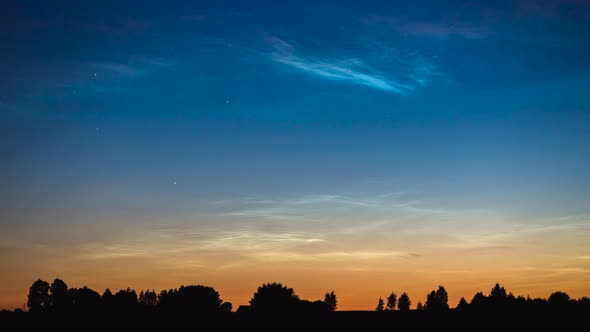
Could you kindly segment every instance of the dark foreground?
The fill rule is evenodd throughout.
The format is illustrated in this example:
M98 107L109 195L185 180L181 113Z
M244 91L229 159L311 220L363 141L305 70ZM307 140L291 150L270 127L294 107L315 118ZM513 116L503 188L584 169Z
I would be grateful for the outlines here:
M138 313L128 314L104 313L56 315L33 315L26 313L3 313L0 317L0 331L125 331L303 331L480 331L484 331L585 330L589 327L590 313L581 311L569 312L489 312L469 313L453 311L439 314L421 311L399 312L353 311L339 311L330 313L221 313L208 315L184 313Z

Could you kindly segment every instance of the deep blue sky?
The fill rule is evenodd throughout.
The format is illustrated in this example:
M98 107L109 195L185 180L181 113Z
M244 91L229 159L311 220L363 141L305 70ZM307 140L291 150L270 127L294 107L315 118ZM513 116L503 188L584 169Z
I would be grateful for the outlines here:
M0 228L10 234L23 227L44 224L74 225L182 223L210 230L230 224L256 228L257 218L285 223L289 231L337 230L342 226L327 216L348 215L335 205L371 202L391 206L383 197L395 197L396 206L412 207L417 211L487 211L496 216L491 222L513 225L560 222L565 218L585 218L590 212L590 6L582 1L453 1L167 1L163 3L114 1L3 1L0 22ZM282 214L286 205L308 199L321 205L321 212L305 205ZM362 225L374 212L358 212L357 219L343 221L343 225ZM310 215L321 222L311 226L296 218ZM428 219L434 224L441 223L436 214ZM465 223L479 223L468 215Z
M589 115L588 72L590 68L589 7L577 1L513 1L478 4L466 2L342 2L338 5L324 1L184 2L162 5L110 2L95 4L53 1L30 4L18 0L2 12L1 97L3 135L1 172L6 178L3 193L15 201L57 199L38 192L44 187L66 200L82 198L77 194L104 181L141 190L170 190L170 196L190 194L217 197L232 195L284 195L310 193L403 190L416 190L441 204L487 206L515 208L581 210L588 202ZM176 179L179 188L166 188Z

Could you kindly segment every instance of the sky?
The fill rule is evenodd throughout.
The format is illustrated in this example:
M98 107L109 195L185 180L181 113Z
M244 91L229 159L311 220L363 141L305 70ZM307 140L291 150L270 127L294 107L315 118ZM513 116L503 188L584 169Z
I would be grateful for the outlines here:
M279 280L305 299L321 299L325 292L335 290L340 309L373 310L380 296L407 291L414 305L440 284L447 288L451 306L481 290L487 293L497 281L516 294L546 297L555 290L567 291L572 297L590 296L590 43L590 5L584 1L282 1L7 1L0 17L0 309L22 307L30 285L37 279L63 278L70 287L88 286L102 293L105 288L166 289L191 284L211 285L236 307L249 301L259 284Z

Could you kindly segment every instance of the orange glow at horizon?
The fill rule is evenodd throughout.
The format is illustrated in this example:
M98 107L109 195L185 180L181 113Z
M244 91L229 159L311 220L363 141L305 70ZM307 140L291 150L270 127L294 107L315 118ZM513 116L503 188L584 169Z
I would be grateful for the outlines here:
M497 281L515 295L547 298L553 291L561 290L576 298L590 295L590 259L583 253L588 226L583 226L574 234L553 229L549 232L536 229L519 233L518 243L507 247L492 243L474 245L450 244L443 240L420 243L397 237L394 246L379 242L377 237L370 246L358 244L348 238L347 246L337 246L335 238L308 236L288 233L278 234L235 232L219 234L195 234L195 241L188 231L136 230L115 234L70 229L67 234L46 230L40 233L28 232L32 243L43 233L44 243L18 247L16 242L7 238L2 242L14 246L10 255L5 255L0 262L5 273L0 277L0 308L21 308L26 301L28 287L38 278L51 282L55 278L63 279L70 287L88 286L101 294L107 287L114 291L130 287L138 291L148 289L162 290L192 284L201 284L214 287L225 301L233 302L234 308L246 304L261 283L277 281L293 288L302 299L320 300L327 291L336 291L339 310L373 310L380 296L384 298L391 292L408 292L414 309L419 301L424 303L426 294L442 285L448 290L451 308L464 296L469 302L477 291L487 294ZM553 245L550 250L540 251L543 245ZM420 237L427 240L428 232L421 232ZM411 246L412 252L402 249Z

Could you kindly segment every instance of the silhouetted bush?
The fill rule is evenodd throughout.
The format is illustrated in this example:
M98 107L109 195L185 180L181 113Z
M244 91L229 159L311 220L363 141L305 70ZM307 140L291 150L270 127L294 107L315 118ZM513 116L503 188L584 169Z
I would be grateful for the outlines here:
M40 312L48 310L50 305L49 286L48 282L39 279L33 283L29 290L27 305L31 312Z
M295 294L294 290L276 282L274 283L266 283L260 286L253 296L253 298L249 301L253 311L287 311L295 309L299 301L299 297Z
M401 311L410 311L411 301L407 293L406 294L405 292L401 294L398 301L398 309Z
M423 304L421 304L423 303L419 301L416 306L416 310L419 311L421 311L425 309Z
M221 310L222 299L220 298L219 294L214 288L201 285L191 285L187 286L182 286L177 289L171 289L168 291L161 291L158 297L158 307L166 311L181 311L204 312L213 312Z
M57 312L70 310L73 304L70 292L69 293L68 287L64 281L56 278L50 287L50 306L52 310Z
M426 299L425 309L432 312L443 312L449 309L448 302L448 294L443 286L439 286L436 291L431 291L431 293L427 295L427 301Z
M114 296L108 287L103 293L101 297L101 309L106 311L110 311L114 309Z
M230 302L223 302L220 307L220 310L223 312L231 312L233 308L233 304Z
M325 294L324 298L324 302L330 307L331 311L335 311L337 307L337 298L333 290L332 292L328 293Z
M124 311L137 311L139 302L137 294L134 289L126 288L128 289L118 291L114 296L112 305L115 310Z
M570 309L572 302L568 294L564 292L558 291L556 291L551 294L548 299L548 305L553 309L562 311Z
M78 311L84 311L86 312L99 310L101 305L101 299L99 293L85 286L78 289L74 288L70 289L69 293L72 300L73 308Z
M467 310L467 309L469 305L463 296L461 298L456 308L457 310L462 311Z
M385 306L383 299L380 297L378 301L378 303L375 310L378 311L383 311Z
M389 310L395 310L395 309L397 305L397 295L393 292L387 297L386 309Z
M155 291L156 290L146 290L145 292L143 291L140 292L139 297L138 299L140 304L145 307L153 307L157 305L157 295Z

